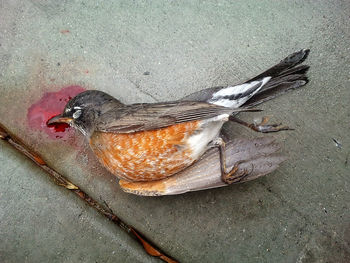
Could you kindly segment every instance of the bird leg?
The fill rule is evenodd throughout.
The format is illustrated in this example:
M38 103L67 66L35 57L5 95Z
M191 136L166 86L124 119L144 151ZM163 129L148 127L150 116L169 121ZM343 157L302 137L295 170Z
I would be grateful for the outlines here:
M219 137L215 142L215 145L219 148L220 158L221 177L222 181L226 183L227 184L237 183L244 179L249 173L245 168L243 171L239 172L239 165L245 161L239 161L235 163L235 164L229 172L227 172L226 161L226 148L225 146L226 144L223 139Z
M294 130L294 129L287 127L289 126L284 126L280 123L281 124L267 124L269 119L268 117L263 117L262 121L259 123L252 123L250 124L237 118L233 116L229 116L229 120L235 122L236 122L253 130L257 132L267 133L274 132L278 132L284 130Z

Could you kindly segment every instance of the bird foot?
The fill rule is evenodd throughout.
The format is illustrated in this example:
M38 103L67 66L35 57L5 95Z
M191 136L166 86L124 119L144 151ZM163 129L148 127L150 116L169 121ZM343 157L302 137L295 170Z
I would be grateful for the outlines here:
M249 173L247 169L242 170L244 171L239 171L239 165L245 161L238 161L233 167L230 172L222 174L222 181L228 184L238 183L242 181Z
M269 120L269 117L263 117L262 121L259 123L257 123L249 124L249 126L247 126L255 131L264 133L277 132L284 130L295 130L286 126L282 125L282 123L276 124L267 124Z

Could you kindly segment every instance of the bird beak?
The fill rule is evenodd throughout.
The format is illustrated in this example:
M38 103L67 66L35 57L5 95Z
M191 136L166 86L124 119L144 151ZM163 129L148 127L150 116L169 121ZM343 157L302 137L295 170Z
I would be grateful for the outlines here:
M64 117L60 115L58 115L48 120L47 124L49 125L57 123L64 123L71 124L73 120L73 118L68 117Z

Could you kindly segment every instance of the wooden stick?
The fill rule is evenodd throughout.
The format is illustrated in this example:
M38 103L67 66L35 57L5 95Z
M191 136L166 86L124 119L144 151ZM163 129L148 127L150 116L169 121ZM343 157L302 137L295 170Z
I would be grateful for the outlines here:
M168 263L175 263L178 262L165 254L148 240L144 235L133 227L129 225L124 222L116 215L109 209L97 202L79 187L60 174L52 168L48 166L46 162L42 159L40 155L31 150L27 145L18 138L10 133L5 127L5 126L0 123L0 138L8 143L13 147L33 161L37 165L41 168L46 171L49 176L53 179L56 184L74 192L76 194L89 205L94 208L100 213L106 217L125 231L133 238L140 242L147 253L152 256L157 257Z

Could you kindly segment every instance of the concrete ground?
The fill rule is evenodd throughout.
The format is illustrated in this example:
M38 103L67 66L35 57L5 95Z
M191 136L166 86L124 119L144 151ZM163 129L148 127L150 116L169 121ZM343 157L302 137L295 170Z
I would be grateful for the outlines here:
M0 122L43 156L50 165L73 181L98 201L104 202L127 223L134 226L168 254L182 262L350 262L350 138L349 134L350 124L350 1L345 1L131 1L14 1L0 1ZM291 53L302 48L310 48L310 83L303 89L290 93L263 105L264 112L242 115L247 121L265 115L272 116L272 121L285 123L297 130L275 134L290 158L273 174L249 183L177 196L147 198L124 193L110 174L100 167L80 134L72 131L63 139L50 137L43 130L30 128L27 118L28 109L48 92L53 92L72 85L79 85L87 89L99 89L114 95L124 102L150 102L176 99L195 91L212 86L238 83L254 76ZM0 147L0 262L148 262L157 261L145 253L140 245L120 229L95 212L72 194L56 185L38 168L2 141ZM261 136L236 125L228 125L224 128L233 136Z

